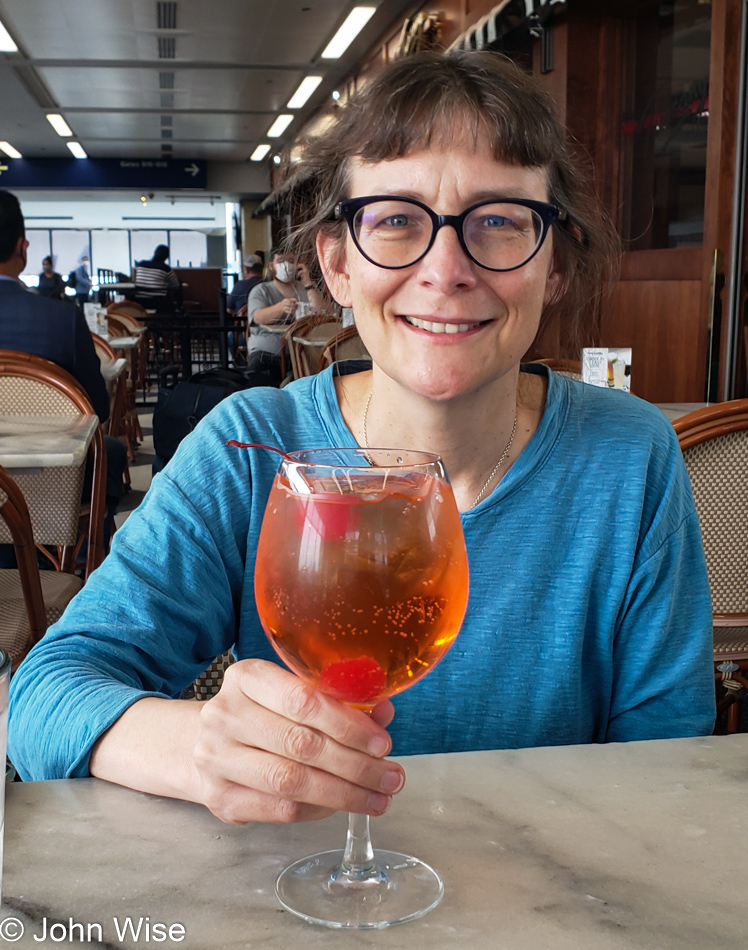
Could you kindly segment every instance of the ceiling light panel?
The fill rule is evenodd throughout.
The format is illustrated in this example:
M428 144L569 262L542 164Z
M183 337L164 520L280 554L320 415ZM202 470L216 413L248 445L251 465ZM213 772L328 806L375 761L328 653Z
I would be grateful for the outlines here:
M376 7L368 6L360 6L353 9L321 55L322 59L336 59L340 57L363 28L376 11Z
M267 133L267 137L275 138L281 136L291 123L295 117L291 114L282 114L276 118Z
M322 76L307 76L301 83L292 97L287 104L287 108L292 109L298 109L303 107L322 81Z
M4 25L0 21L0 52L17 52L18 50L17 44L14 42Z
M64 137L72 136L72 131L64 119L60 114L52 113L45 116L59 136Z
M262 144L256 147L256 148L250 157L252 161L260 161L264 159L272 148L269 144Z
M0 141L0 151L4 153L8 157L14 159L19 159L23 157L21 153L9 143L5 141Z
M82 146L77 142L67 142L67 146L76 159L87 159L88 157Z

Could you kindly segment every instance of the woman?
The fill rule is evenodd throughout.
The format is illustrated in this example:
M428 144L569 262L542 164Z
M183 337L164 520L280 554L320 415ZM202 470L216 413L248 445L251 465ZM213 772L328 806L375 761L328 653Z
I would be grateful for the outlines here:
M83 309L84 305L89 301L92 285L91 277L88 269L89 259L88 254L84 253L79 258L77 266L73 272L69 275L68 284L75 289L77 303Z
M23 777L92 774L140 789L202 802L226 821L311 819L342 809L381 815L404 782L404 769L385 754L621 740L709 733L714 714L709 593L689 484L672 429L658 410L625 394L593 389L520 362L542 323L554 310L566 328L599 297L614 244L589 189L573 165L550 103L528 78L495 54L422 54L393 64L344 110L338 125L308 151L303 181L315 187L315 204L296 240L300 257L315 243L327 284L338 303L352 309L374 365L347 364L279 390L254 390L226 400L184 444L114 542L112 553L60 622L24 663L14 679L10 750ZM297 449L322 445L387 444L436 451L446 462L463 520L472 580L468 613L457 643L430 676L396 699L397 717L388 701L377 706L371 719L304 686L276 663L259 625L253 598L254 551L275 464L269 453L229 450L224 443L232 437ZM238 658L218 695L203 707L171 699L214 657L235 641Z
M42 271L39 275L39 280L37 290L38 295L54 299L61 300L65 300L65 282L61 275L54 271L53 261L51 257L47 256L42 261Z

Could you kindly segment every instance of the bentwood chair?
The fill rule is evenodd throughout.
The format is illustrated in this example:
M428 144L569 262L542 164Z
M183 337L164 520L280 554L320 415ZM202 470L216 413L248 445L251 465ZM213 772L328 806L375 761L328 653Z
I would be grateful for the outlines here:
M582 372L581 361L564 359L546 358L531 361L537 363L541 363L547 366L554 372L582 382Z
M369 358L369 354L363 342L355 325L351 325L340 330L323 346L320 356L320 371L335 362L344 360Z
M748 398L723 403L690 413L675 421L674 425L689 475L701 529L712 597L715 668L719 691L725 695L718 701L718 712L727 711L727 732L738 732L741 702L748 689Z
M295 321L284 333L282 353L288 352L290 359L293 378L297 379L316 374L320 368L320 358L322 349L341 327L339 317L326 313L315 313ZM284 357L282 354L282 375L285 379L285 368Z
M13 569L0 569L0 646L10 654L13 672L30 649L46 632L47 627L59 619L67 605L82 587L83 581L75 575L39 570L30 516L23 493L5 469L0 466L0 519L9 533L15 550L17 567Z
M74 574L78 554L85 538L87 545L84 576L86 580L103 559L103 527L105 512L106 459L104 437L101 426L97 426L88 450L91 481L90 495L81 502L85 473L85 464L78 467L47 467L35 472L18 473L15 479L28 504L36 543L40 551L61 571ZM95 414L87 395L74 377L57 365L40 357L19 351L0 350L0 403L3 413L15 416ZM11 539L4 525L0 524L0 543L9 543ZM51 553L50 547L57 548L57 556Z
M128 404L127 383L125 373L120 373L113 382L106 381L110 399L110 414L105 426L107 434L122 441L127 451L127 458L123 475L126 485L131 485L128 462L134 461L137 442L128 417ZM103 368L107 363L112 364L117 358L115 352L105 340L96 333L92 334L95 349Z

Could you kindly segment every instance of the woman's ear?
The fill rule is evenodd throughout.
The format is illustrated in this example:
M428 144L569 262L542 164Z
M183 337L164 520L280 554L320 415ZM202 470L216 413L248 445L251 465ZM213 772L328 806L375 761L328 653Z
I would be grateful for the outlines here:
M321 231L317 234L316 243L317 253L320 266L326 284L334 300L343 307L348 307L352 306L345 242L340 240L338 236Z

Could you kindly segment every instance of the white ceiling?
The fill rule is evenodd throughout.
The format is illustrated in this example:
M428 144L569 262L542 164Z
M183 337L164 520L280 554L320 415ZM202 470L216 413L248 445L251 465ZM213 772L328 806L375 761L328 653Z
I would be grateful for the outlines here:
M177 0L167 3L151 0L0 0L0 19L19 46L19 53L0 55L0 140L7 140L27 158L70 157L65 144L45 119L46 112L60 111L91 158L193 158L216 162L245 163L258 144L268 140L277 149L294 138L310 114L328 101L332 92L372 45L416 5L412 0L365 0L378 10L340 61L320 60L319 55L356 2L351 0ZM281 139L267 140L265 133L305 75L323 75L323 82Z

